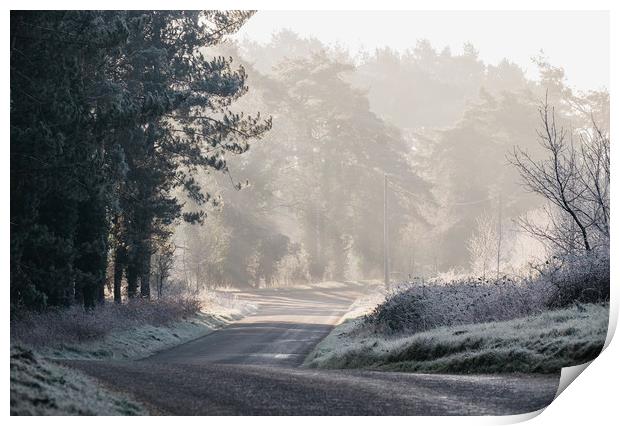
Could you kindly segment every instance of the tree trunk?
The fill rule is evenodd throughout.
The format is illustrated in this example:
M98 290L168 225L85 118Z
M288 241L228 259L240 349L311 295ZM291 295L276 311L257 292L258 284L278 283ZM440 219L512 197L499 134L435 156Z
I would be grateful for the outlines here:
M92 195L89 199L81 203L79 207L79 223L75 238L75 245L78 251L74 264L76 274L75 297L82 299L85 307L90 308L94 307L97 301L103 302L107 262L107 237L109 230L106 219L104 201L97 195Z
M150 298L150 277L151 261L150 238L149 239L149 243L146 243L144 248L142 268L141 281L141 296L144 298Z
M75 303L79 305L83 305L84 301L84 298L82 284L81 282L76 281L74 288L74 299Z
M95 296L96 290L95 285L92 284L84 286L83 290L84 300L84 307L87 308L94 308L95 304Z
M124 249L119 242L119 245L115 248L114 269L114 300L117 304L122 302L122 281L124 266Z
M127 294L129 298L134 298L137 294L137 290L138 284L137 286L138 276L138 269L136 266L135 261L131 260L128 265L126 273L127 277Z
M100 304L104 304L105 302L105 280L101 280L101 281L97 289L97 302Z
M114 271L114 290L113 288L114 296L114 300L117 304L122 302L122 282L123 266L119 262L115 260Z
M139 257L141 262L140 266L141 286L140 290L141 292L141 297L146 298L150 298L150 280L151 268L152 246L152 238L153 228L152 224L153 220L153 215L150 211L146 211L144 217L144 222L142 227L143 233L141 240L140 255ZM148 194L152 193L148 187L149 191L144 191Z

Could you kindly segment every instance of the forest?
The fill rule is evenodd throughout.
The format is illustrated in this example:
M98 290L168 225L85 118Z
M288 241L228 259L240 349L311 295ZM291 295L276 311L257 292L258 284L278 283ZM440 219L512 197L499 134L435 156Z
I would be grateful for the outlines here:
M105 300L108 269L114 273L112 293L117 302L124 292L128 298L151 296L152 255L165 246L178 219L193 223L204 220L204 205L217 202L197 181L198 170L209 169L229 173L225 153L240 154L248 149L249 141L260 138L271 126L271 120L256 114L233 112L230 105L247 91L245 70L226 57L205 57L199 49L215 45L226 35L237 30L252 14L247 12L134 12L61 11L55 12L14 12L11 25L11 306L41 307L76 303L91 307ZM185 207L188 202L179 198L178 189L194 204L193 208ZM127 284L121 289L121 276Z
M528 263L581 245L575 235L567 236L574 244L540 234L565 217L522 184L519 168L510 165L515 148L535 159L546 153L537 136L540 103L553 110L553 121L579 139L596 129L603 138L609 126L609 94L605 89L583 93L566 85L563 70L540 56L532 59L541 77L533 82L508 58L496 65L484 64L470 43L458 55L422 40L412 41L412 48L402 53L386 48L370 52L352 52L283 30L265 44L229 37L253 14L249 12L76 12L14 13L11 22L11 298L12 307L66 306L75 303L91 306L107 299L144 298L224 286L241 287L283 286L323 281L380 278L383 272L383 177L388 179L390 278L397 282L444 274L513 275Z
M426 40L418 41L413 48L402 54L387 48L370 53L349 52L321 44L318 40L301 38L291 31L282 31L266 45L242 40L218 46L219 51L241 59L249 75L250 91L239 103L272 115L274 127L246 155L231 159L237 177L250 183L249 191L240 191L213 175L205 177L206 184L218 188L225 203L202 226L182 225L175 234L176 279L191 286L212 285L287 285L302 282L383 277L383 174L388 174L389 229L391 278L397 282L440 274L493 276L518 273L531 262L544 260L551 253L567 251L550 240L538 238L520 225L525 218L544 228L551 223L545 200L523 187L518 169L509 163L515 146L538 158L546 155L536 133L540 123L538 108L545 102L554 111L558 124L575 130L575 136L592 128L607 129L609 124L609 96L606 91L576 92L565 84L563 69L549 64L543 56L532 59L540 71L540 81L530 81L518 66L506 60L496 66L483 64L473 46L466 45L462 54L453 55L449 50L437 51Z
M606 87L580 90L569 84L564 70L541 52L530 59L537 76L509 58L489 64L469 41L457 52L425 39L411 39L407 50L388 47L357 51L281 28L264 41L240 36L257 11L92 11L11 11L10 24L10 325L11 415L171 414L252 415L519 414L544 409L557 395L560 369L585 364L604 350L610 312L610 95Z

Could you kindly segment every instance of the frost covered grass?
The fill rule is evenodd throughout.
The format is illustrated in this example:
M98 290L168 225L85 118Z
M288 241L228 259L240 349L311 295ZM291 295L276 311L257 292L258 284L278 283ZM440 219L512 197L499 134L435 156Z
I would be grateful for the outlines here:
M144 407L124 396L103 388L94 380L73 369L57 365L48 359L132 359L145 357L165 349L202 336L248 313L253 307L239 302L233 294L207 293L206 294L150 301L138 300L120 305L109 303L87 311L80 307L73 307L62 310L50 310L41 313L23 312L11 320L11 415L139 415L148 414Z
M52 308L43 312L26 311L19 314L11 321L11 335L12 339L28 345L40 347L61 343L80 343L104 338L111 333L133 329L145 325L162 326L190 317L199 312L201 305L198 299L183 298L174 300L157 300L153 301L135 300L122 304L107 303L91 310L87 310L78 305L66 308Z
M145 357L159 351L199 337L232 321L241 317L250 307L238 303L233 295L211 293L200 297L187 297L149 301L139 300L124 304L107 303L92 310L85 310L80 307L47 311L42 313L26 312L11 320L11 342L30 348L45 357L71 359L132 359Z
M609 291L609 250L604 248L585 254L552 258L543 264L534 266L532 273L524 277L503 277L497 281L477 278L434 279L425 282L407 283L394 288L369 311L347 316L350 320L337 327L306 359L306 366L327 368L375 368L408 371L464 373L489 373L512 372L543 373L557 372L563 367L579 364L593 359L602 349L607 332Z
M29 350L16 346L11 346L10 363L10 415L141 415L148 414L145 408L125 395L111 392L100 386L92 379L74 370L57 365L42 359Z
M365 294L357 298L349 307L348 312L344 314L340 321L341 323L351 319L357 318L361 316L370 314L374 308L385 300L385 289L382 283L374 282L368 282L364 284L366 286L367 290Z
M514 320L438 328L406 336L367 335L364 331L364 318L351 319L332 331L306 359L305 365L314 368L363 368L432 373L505 373L512 372L535 373L556 373L563 367L581 364L595 358L602 349L607 331L609 308L606 304L587 304L543 313Z
M100 338L94 339L53 344L37 347L37 352L46 357L60 359L136 359L146 357L163 350L202 336L229 323L235 316L217 315L202 312L198 312L185 318L181 318L176 321L160 325L142 324L131 329L117 330L113 331Z

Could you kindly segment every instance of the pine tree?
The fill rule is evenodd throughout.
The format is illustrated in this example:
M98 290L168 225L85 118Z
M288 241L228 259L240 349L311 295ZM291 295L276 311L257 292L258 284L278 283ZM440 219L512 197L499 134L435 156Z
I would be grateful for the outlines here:
M105 273L111 248L115 265L115 300L120 301L122 276L125 271L129 297L139 293L149 298L150 258L156 244L169 238L169 226L180 218L198 222L205 214L201 211L183 211L183 206L172 194L180 186L200 208L210 198L195 181L194 174L202 167L227 172L225 153L240 154L249 148L249 140L259 137L271 127L271 121L229 112L228 107L247 90L244 69L233 69L230 58L205 59L201 49L220 42L226 34L236 31L252 14L248 12L176 11L74 11L66 12L12 12L11 25L11 306L40 307L71 304L74 300L90 308L104 298Z
M91 307L103 283L102 267L106 256L107 222L105 218L105 207L108 203L107 175L110 168L106 158L109 130L108 114L116 109L116 99L123 94L107 82L105 73L110 60L110 52L114 52L127 36L126 28L116 14L92 11L67 12L12 12L11 18L11 304L42 308L46 305L67 305L77 298Z
M134 98L143 99L143 121L120 141L128 160L127 186L122 194L124 209L125 233L118 238L128 247L126 262L129 297L137 295L138 280L142 297L150 297L150 265L155 239L164 243L169 236L166 231L170 224L181 217L190 222L201 221L204 211L183 212L182 205L172 194L175 189L181 186L196 205L202 206L211 199L196 182L194 175L201 167L227 172L225 153L241 154L249 148L248 141L259 136L271 127L270 120L261 121L260 116L250 117L229 112L228 106L246 92L244 68L232 69L232 60L219 57L207 60L202 52L204 48L219 43L224 35L238 29L251 14L246 12L155 11L151 12L128 12L127 21L135 37L130 37L126 47L127 53L121 66L126 74L127 88Z

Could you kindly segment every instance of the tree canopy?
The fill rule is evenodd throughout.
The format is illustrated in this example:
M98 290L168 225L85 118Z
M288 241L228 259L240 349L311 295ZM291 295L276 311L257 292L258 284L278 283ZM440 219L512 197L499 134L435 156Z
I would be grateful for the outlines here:
M60 11L56 12L12 12L11 20L11 303L28 306L65 305L77 300L90 307L103 296L109 250L113 250L118 273L126 272L129 296L135 296L139 282L142 296L149 297L150 260L155 246L170 236L169 226L180 218L193 222L204 218L202 206L211 199L194 178L198 170L209 169L228 173L227 156L246 152L251 140L259 138L271 127L271 120L231 111L229 106L247 91L244 67L235 67L232 58L207 57L201 49L218 44L227 35L235 31L251 16L251 12L223 11ZM199 209L188 210L173 192L180 187Z

